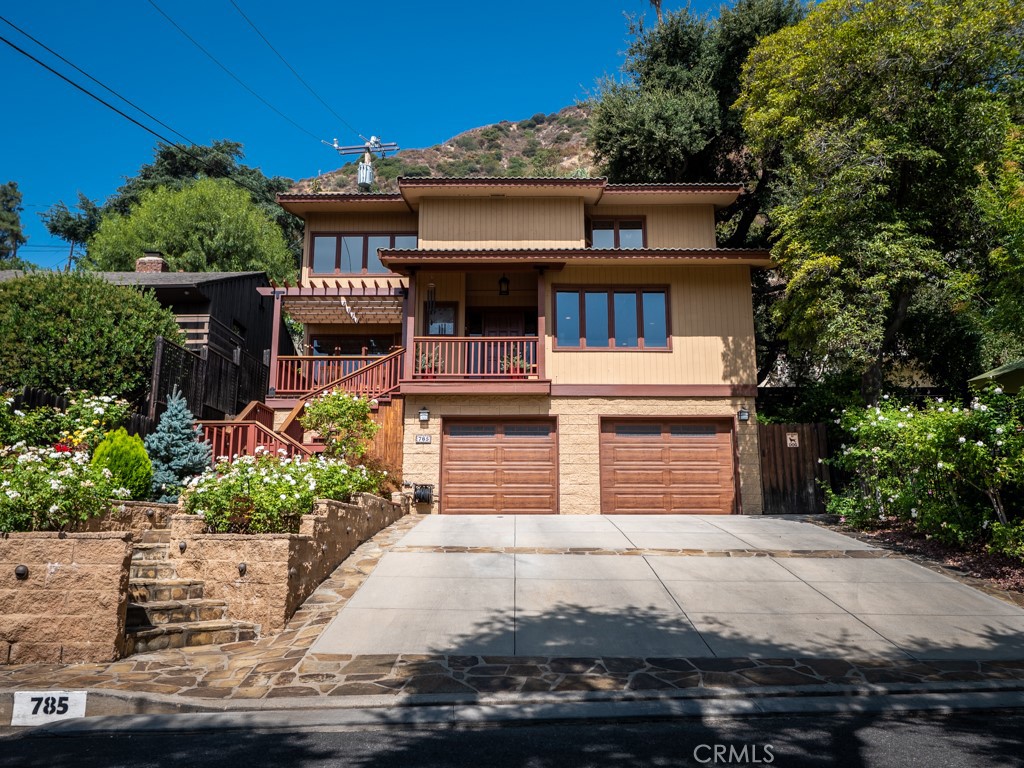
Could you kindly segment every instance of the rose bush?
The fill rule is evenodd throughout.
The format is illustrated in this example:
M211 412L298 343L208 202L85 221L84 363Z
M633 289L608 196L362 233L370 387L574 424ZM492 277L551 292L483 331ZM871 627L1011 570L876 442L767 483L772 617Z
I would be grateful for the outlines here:
M129 490L118 486L109 470L91 465L87 452L70 450L65 447L34 447L19 443L0 450L0 532L66 530L78 523L106 511L114 499L128 498Z
M377 493L383 480L382 474L371 471L362 466L354 467L335 459L319 457L307 459L298 456L290 458L262 452L254 456L218 457L218 463L188 484L182 495L184 511L203 516L209 532L230 533L293 533L298 532L301 516L311 512L313 502L318 499L349 500L354 493Z
M829 509L850 525L861 526L905 520L927 534L954 544L982 538L990 541L996 549L1010 553L1022 548L1021 526L1013 520L1024 515L1024 396L1004 394L999 388L990 388L967 404L947 403L939 397L917 406L905 404L887 396L877 407L845 410L836 421L847 437L831 463L851 479L842 493L829 496Z

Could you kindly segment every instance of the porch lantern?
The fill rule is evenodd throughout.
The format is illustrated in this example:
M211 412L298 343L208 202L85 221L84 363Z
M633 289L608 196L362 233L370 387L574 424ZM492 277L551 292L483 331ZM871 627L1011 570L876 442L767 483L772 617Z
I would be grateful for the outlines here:
M508 296L510 288L510 281L507 275L503 274L499 279L498 284L498 296Z
M429 411L426 407L422 407L419 412L419 421L421 424L425 424L429 422L429 418L430 416Z
M737 414L739 422L749 422L750 417L750 413L745 407L741 407Z

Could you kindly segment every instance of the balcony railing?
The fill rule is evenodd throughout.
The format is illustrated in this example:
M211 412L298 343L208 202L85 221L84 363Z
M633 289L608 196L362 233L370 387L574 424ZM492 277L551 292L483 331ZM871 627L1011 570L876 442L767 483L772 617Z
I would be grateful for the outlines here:
M211 444L212 459L215 463L218 457L225 456L229 458L245 455L254 455L258 448L275 455L282 450L287 456L308 455L309 451L303 446L289 437L275 432L256 421L203 420L201 424L203 431L203 439Z
M539 375L536 337L471 337L433 336L414 338L414 346L412 378L417 380L428 379L471 379L504 380L535 378Z
M278 356L277 364L276 396L281 398L300 397L343 377L348 376L379 359L381 356Z

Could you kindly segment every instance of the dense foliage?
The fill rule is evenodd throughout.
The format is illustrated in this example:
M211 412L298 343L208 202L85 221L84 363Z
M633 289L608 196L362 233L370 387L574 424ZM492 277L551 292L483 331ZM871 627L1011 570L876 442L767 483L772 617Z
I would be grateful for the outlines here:
M0 446L11 446L17 443L23 443L29 446L47 446L55 444L91 452L109 431L116 429L126 422L130 409L126 400L104 395L99 396L84 392L67 391L68 405L65 411L45 406L35 408L15 409L13 396L4 397L0 402Z
M161 307L151 295L136 289L112 285L99 278L80 273L36 273L0 283L0 347L3 351L3 364L0 368L0 390L31 386L58 392L68 389L83 389L136 399L142 396L147 387L156 337L161 335L177 342L181 334L172 312Z
M12 269L23 268L28 265L18 257L18 248L27 242L21 222L20 215L23 209L22 204L22 195L16 182L10 181L0 185L0 269Z
M248 192L225 180L202 179L180 189L162 187L142 192L139 200L126 214L110 213L104 215L96 232L89 241L88 253L81 263L89 268L114 271L132 271L138 257L145 251L162 251L171 271L265 271L273 280L282 281L294 278L295 263L280 229L270 216L253 203Z
M20 443L0 449L0 532L52 530L66 530L76 523L105 512L113 498L129 498L130 492L116 483L110 470L92 465L87 451L73 451L65 446L31 447Z
M148 498L153 475L153 467L142 441L138 435L129 435L123 427L108 434L97 446L92 457L93 466L110 471L116 484L128 490L130 499L140 500Z
M995 387L979 395L965 406L935 398L919 406L902 403L885 395L877 406L845 410L836 420L847 437L833 463L852 478L845 492L830 497L829 510L840 515L844 523L860 526L898 521L910 522L926 534L954 543L990 538L1001 549L1011 553L1024 542L1024 460L1024 395L1010 396Z
M380 427L371 419L371 404L369 400L348 394L342 390L331 390L309 400L299 421L305 429L317 432L325 443L324 455L358 461L366 453L369 442Z
M211 459L211 446L202 440L202 429L196 423L183 396L175 389L168 398L166 409L160 418L156 430L145 438L145 445L153 466L151 497L163 503L176 503L181 490L189 479L199 475L209 467Z
M353 467L339 460L324 458L304 459L300 457L284 458L261 452L258 456L240 456L229 462L228 457L220 457L217 465L189 483L182 495L184 511L202 516L210 532L225 533L285 533L298 531L302 514L310 513L315 499L349 500L354 493L378 493L382 477L361 466Z
M935 381L955 386L981 368L979 332L968 313L984 288L986 249L975 198L985 169L993 167L1018 112L1019 79L1024 53L1020 44L1023 22L1018 0L824 0L799 23L762 40L746 62L739 104L752 149L759 155L775 154L786 161L778 170L777 201L770 212L778 238L772 253L786 281L786 295L775 314L792 353L811 352L823 372L855 371L862 376L862 393L869 403L877 400L887 371L913 364Z

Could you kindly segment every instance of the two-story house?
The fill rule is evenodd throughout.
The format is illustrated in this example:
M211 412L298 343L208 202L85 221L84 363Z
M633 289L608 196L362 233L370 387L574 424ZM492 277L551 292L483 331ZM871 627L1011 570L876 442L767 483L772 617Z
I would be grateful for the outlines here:
M770 265L767 252L716 248L715 211L743 193L737 184L609 184L605 179L457 179L401 178L398 194L282 194L279 204L306 221L305 257L299 286L274 287L275 309L304 324L307 355L272 360L270 406L293 416L304 395L333 382L404 404L401 469L405 482L434 486L432 511L444 513L760 513L760 470L754 410L756 389L750 270Z

